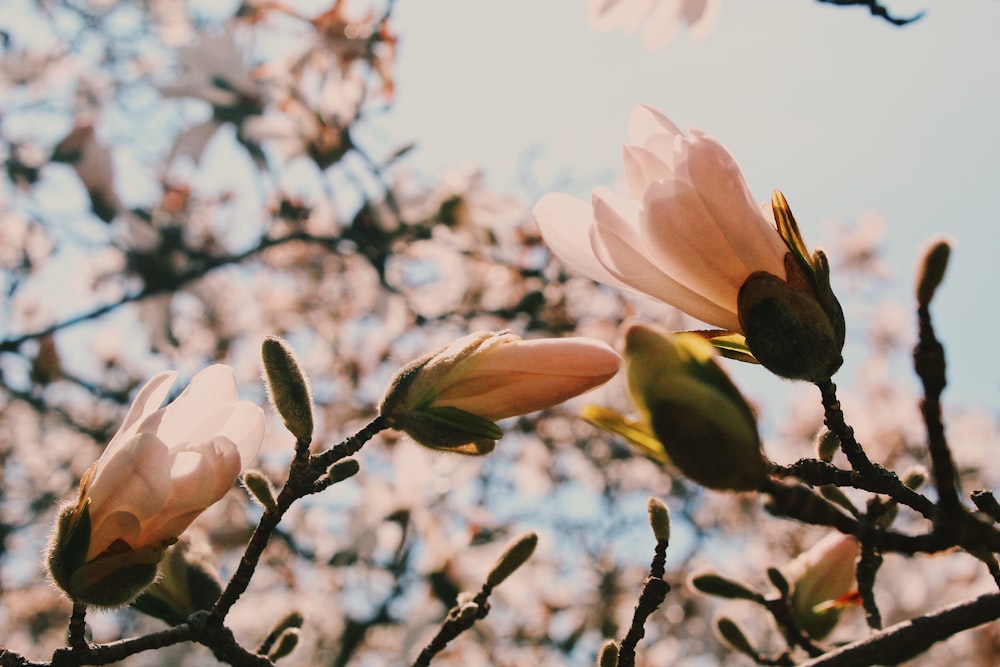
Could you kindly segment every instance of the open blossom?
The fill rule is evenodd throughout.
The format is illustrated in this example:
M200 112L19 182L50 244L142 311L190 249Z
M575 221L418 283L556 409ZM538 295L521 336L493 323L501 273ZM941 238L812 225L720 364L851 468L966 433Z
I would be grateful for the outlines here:
M747 345L760 362L784 378L815 379L827 377L839 367L843 336L843 315L829 287L829 265L820 250L810 258L783 196L776 192L769 207L761 208L755 201L734 158L717 140L694 129L686 136L670 120L650 107L636 106L629 121L629 143L622 149L628 193L620 196L603 187L593 192L591 205L560 192L544 196L532 211L545 241L567 266L597 281L648 295L673 306L712 326L746 336Z
M198 373L178 398L164 408L159 407L177 376L175 371L162 372L150 380L138 393L122 425L101 456L82 477L78 502L68 506L60 515L48 558L54 581L76 601L107 607L127 602L151 582L166 547L173 543L201 512L222 498L235 482L242 469L255 458L263 439L264 417L262 409L247 401L237 401L237 389L232 368L215 364Z
M405 431L417 441L429 447L470 454L487 454L503 434L493 421L550 407L603 384L617 373L621 361L619 355L603 342L585 338L524 340L507 332L478 332L467 336L404 367L396 377L380 403L380 413L392 426Z

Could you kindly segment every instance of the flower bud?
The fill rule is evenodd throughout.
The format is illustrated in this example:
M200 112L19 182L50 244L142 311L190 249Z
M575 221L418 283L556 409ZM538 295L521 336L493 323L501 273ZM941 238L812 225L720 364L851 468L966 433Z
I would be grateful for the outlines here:
M814 638L821 639L830 633L837 623L842 607L846 606L842 599L855 590L855 571L860 552L860 545L854 536L832 533L791 562L785 569L786 577L793 587L791 601L792 611L801 629Z
M629 387L634 401L672 463L686 476L698 484L714 489L742 491L758 489L766 478L769 465L762 452L753 413L739 392L716 362L712 345L695 334L668 334L634 323L626 332L626 356Z
M311 437L313 430L313 403L308 380L287 343L279 338L269 335L262 344L262 357L264 369L265 383L270 401L283 420L286 427L296 438L303 440Z
M473 455L489 454L503 433L494 421L550 407L608 381L618 370L621 358L604 343L584 338L524 340L505 332L478 332L465 337L404 367L396 376L380 403L379 412L393 427L404 431L419 443L431 448Z
M507 546L487 576L486 585L490 587L496 587L523 565L533 554L538 542L538 535L534 532L530 532L521 536Z
M784 258L785 274L783 278L766 271L758 271L750 274L739 290L737 308L740 324L745 334L747 344L756 359L769 370L782 377L816 382L828 379L838 370L843 361L841 354L845 339L845 323L842 309L831 288L829 264L825 254L818 250L809 258L800 233L786 201L779 191L774 192L772 205L779 232L789 249Z
M194 612L210 609L221 594L222 586L212 561L212 554L207 544L202 541L194 541L185 534L167 553L159 565L159 575L155 582L143 591L131 605L139 610L173 625L183 622Z

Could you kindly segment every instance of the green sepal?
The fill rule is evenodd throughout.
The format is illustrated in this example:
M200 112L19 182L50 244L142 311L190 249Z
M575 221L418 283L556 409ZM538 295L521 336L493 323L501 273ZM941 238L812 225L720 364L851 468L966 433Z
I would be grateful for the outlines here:
M771 203L779 235L803 268L812 276L814 272L814 265L797 224L785 197L780 190L775 190L772 195Z
M58 548L61 560L66 573L71 574L84 564L89 549L91 538L91 522L89 509L92 502L87 498L80 509L76 514L75 520L71 525L67 534Z
M591 425L619 436L625 439L647 457L661 464L669 464L669 459L662 444L644 422L628 419L616 411L590 404L585 406L581 411L580 416Z
M495 422L451 406L443 406L439 407L425 407L414 411L414 415L431 420L452 429L458 430L472 437L480 439L499 440L503 435L502 430Z
M712 330L694 330L680 333L691 333L701 336L713 345L720 356L737 361L754 364L760 363L754 356L746 342L745 335L721 329Z

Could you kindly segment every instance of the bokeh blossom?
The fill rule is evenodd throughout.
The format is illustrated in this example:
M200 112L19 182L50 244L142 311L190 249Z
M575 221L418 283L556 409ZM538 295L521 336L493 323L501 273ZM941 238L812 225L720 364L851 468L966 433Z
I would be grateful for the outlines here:
M598 31L605 31L621 28L630 35L640 29L642 43L649 51L661 48L671 41L681 26L686 27L690 35L696 39L703 38L714 26L718 18L721 0L589 0L589 19L591 28Z
M263 439L264 415L261 407L238 399L233 369L224 365L213 365L198 373L180 396L164 408L159 407L178 374L170 370L156 375L139 391L121 426L100 457L82 477L78 502L67 506L60 515L49 553L49 568L56 583L75 601L102 606L113 606L127 602L151 582L164 552L204 510L222 498L235 482L242 469L255 458Z

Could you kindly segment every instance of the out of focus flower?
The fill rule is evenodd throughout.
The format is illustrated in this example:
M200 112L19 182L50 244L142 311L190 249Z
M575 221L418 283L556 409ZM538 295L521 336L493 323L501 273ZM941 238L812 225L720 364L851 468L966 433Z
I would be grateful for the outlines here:
M559 192L544 196L532 212L546 242L565 264L599 282L652 296L726 332L744 335L750 351L762 364L783 377L815 380L829 377L840 365L844 334L843 313L829 286L829 264L821 250L810 257L783 195L776 192L768 209L757 206L735 160L717 140L693 129L687 137L667 118L647 106L634 109L629 124L629 141L623 152L629 194L621 197L602 187L594 191L591 205Z
M176 49L181 72L174 81L160 87L161 94L168 98L189 98L201 100L211 105L213 117L180 133L176 140L168 162L178 155L189 155L197 163L209 141L223 123L232 122L240 129L244 121L261 113L266 103L265 92L254 69L247 65L244 54L237 45L231 31L218 34L201 36L194 44Z
M230 366L213 365L197 374L181 395L166 407L159 407L178 374L172 371L159 373L139 391L123 423L103 453L81 479L79 499L60 513L48 554L49 569L55 582L75 601L98 606L116 606L128 602L152 582L164 551L204 510L222 498L233 485L242 469L255 458L263 439L264 415L260 407L238 399L234 374Z
M378 412L395 428L405 431L419 443L429 447L466 454L479 455L489 453L503 433L494 421L550 407L603 384L618 372L620 356L602 342L584 338L524 340L507 332L478 332L459 339L450 345L414 361L400 371L382 399Z
M855 537L838 533L832 533L793 560L785 569L785 576L792 585L792 611L800 627L813 638L822 639L836 626L842 608L856 604L855 585L856 564L860 554L860 545Z
M635 32L641 26L641 38L644 46L650 50L659 49L672 40L681 26L687 27L691 36L697 39L702 38L714 27L720 11L720 0L589 0L589 16L591 28L600 31L612 30L620 27L630 34Z
M673 335L639 324L632 324L626 332L626 363L630 392L642 416L640 424L631 423L629 429L612 429L629 438L629 430L648 431L658 442L662 453L649 452L656 458L669 461L694 482L710 488L741 491L758 489L766 477L769 463L762 453L754 414L740 393L716 362L714 347L699 336L690 333ZM646 451L650 449L650 438L630 438Z
M88 119L78 121L70 133L53 148L52 161L70 164L78 176L90 199L92 212L105 222L110 222L123 208L114 188L114 176L112 156L108 148L97 142L92 121Z

